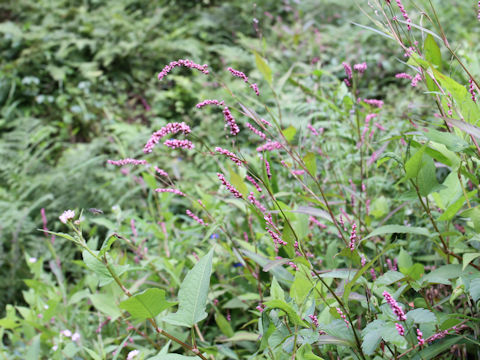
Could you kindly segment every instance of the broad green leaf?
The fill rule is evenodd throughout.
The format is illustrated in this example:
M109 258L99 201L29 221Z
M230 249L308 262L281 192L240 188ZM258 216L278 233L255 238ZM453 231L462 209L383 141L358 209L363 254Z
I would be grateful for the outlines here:
M316 159L315 153L309 152L304 156L303 161L305 164L306 168L307 168L311 175L315 177L317 172Z
M458 264L447 264L449 265L444 265L432 271L426 275L421 279L422 284L431 283L438 283L447 285L451 284L449 280L450 279L459 277L462 273L462 265Z
M115 299L111 293L95 293L97 294L92 294L88 297L96 309L108 316L114 321L122 315L116 304Z
M480 253L464 253L463 256L463 265L462 270L466 270L464 269L475 259L479 257L480 257Z
M84 250L82 253L83 259L88 268L92 270L97 276L99 280L99 286L101 287L111 283L114 279L103 262L91 255L88 251ZM111 260L107 254L107 259L113 272L118 276L122 275L130 267L127 265L114 265L112 259ZM96 255L98 255L98 251L91 251Z
M206 303L212 269L213 248L189 271L181 284L178 296L179 304L179 308L177 312L166 317L163 320L169 323L182 326L191 327L207 317L206 308Z
M429 156L425 155L423 156L422 165L417 176L417 182L419 190L421 196L425 196L429 195L432 191L437 190L439 186L436 175L436 168L433 159Z
M164 310L176 304L175 302L168 302L165 298L165 291L157 288L151 288L137 294L120 303L119 307L129 312L133 318L141 319L141 320L155 317Z
M232 170L230 170L230 181L233 186L241 193L245 196L247 196L249 192L247 187L241 176L240 176L235 172Z
M271 286L270 291L270 296L273 298L271 299L284 300L285 298L284 292L283 290L275 277L273 277Z
M452 133L446 132L442 132L432 129L428 129L428 132L425 132L423 135L430 140L435 142L446 146L448 150L455 152L459 152L469 147L469 144L460 137Z
M405 167L406 175L405 179L416 178L423 164L423 156L427 145L423 145L412 157L411 155L410 159L405 163Z
M321 360L324 359L316 355L312 352L312 348L310 344L306 344L302 345L298 350L296 355L296 359L301 360Z
M300 263L299 268L295 273L295 278L293 283L290 289L290 296L295 299L296 304L303 304L306 298L313 286L311 279L310 280L308 276L310 272L307 267Z
M403 273L402 268L410 268L413 264L410 254L406 251L402 247L398 256L398 265L401 272Z
M362 349L365 354L369 356L374 354L380 343L382 339L382 333L387 323L383 320L375 320L368 324L362 331Z
M459 199L452 203L438 219L440 221L450 221L460 210L463 206L466 200L464 195L462 194ZM467 194L467 195L469 199L474 196L477 192L477 190L474 190L468 193Z
M377 279L375 282L378 285L390 285L401 280L401 279L405 278L405 275L397 271L389 270Z
M103 257L104 254L109 251L112 245L118 238L115 236L111 235L105 240L98 254L98 257Z
M429 310L421 308L419 308L410 311L406 313L407 319L419 324L424 323L436 323L437 319L434 313Z
M290 286L294 279L293 275L287 270L281 266L276 266L264 271L268 271L272 273L276 277L278 281L286 285ZM253 252L246 250L240 250L243 254L261 266L264 267L270 263L270 261L264 257Z
M415 280L420 280L424 273L424 268L423 264L417 263L416 263L406 270L405 268L403 273L408 276Z
M85 350L93 360L102 360L102 357L99 355L94 351L86 347L83 347L83 350Z
M408 344L407 341L404 336L401 336L396 328L394 323L388 322L383 328L382 335L382 339L383 337L384 341L388 342L402 349L406 348Z
M224 340L220 340L220 341L227 342L232 342L249 341L253 341L255 342L259 340L259 336L258 334L244 331L241 331L236 333L235 332L234 336Z
M38 360L40 359L41 351L40 347L41 343L40 339L41 335L42 334L39 334L30 339L27 349L28 349L25 355L25 360Z
M469 292L473 300L476 302L480 299L480 277L471 281L470 284Z
M375 236L388 234L399 233L412 234L416 235L429 236L430 232L427 229L419 227L412 227L401 225L385 225L378 228L371 232L368 236L364 238L364 240Z
M441 53L439 48L432 35L428 34L425 40L424 45L424 53L426 60L437 67L437 69L441 71L442 69ZM427 87L429 91L437 91L438 88L432 79L427 75Z
M255 62L258 69L264 77L267 82L271 85L272 85L272 71L271 69L263 58L256 52L254 52L255 58Z
M286 140L290 143L293 139L294 138L297 131L295 127L291 125L289 127L283 130L282 131L283 134Z
M303 321L292 307L284 301L280 300L271 300L267 302L266 301L265 305L267 309L272 309L276 308L280 309L286 313L291 322L295 325L303 326L308 328L308 324Z
M389 209L388 201L384 195L377 197L374 199L370 208L370 214L376 218L377 219L381 218L382 217L388 213Z

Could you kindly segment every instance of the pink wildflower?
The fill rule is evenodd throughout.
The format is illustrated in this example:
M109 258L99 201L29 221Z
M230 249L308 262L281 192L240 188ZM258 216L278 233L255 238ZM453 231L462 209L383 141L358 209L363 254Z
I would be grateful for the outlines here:
M469 82L469 93L470 91L472 101L476 102L476 97L474 83L472 79L470 77ZM479 0L479 4L480 6L480 2Z
M193 219L198 223L203 226L208 226L208 224L204 222L201 218L198 217L192 212L188 209L187 208L186 213L187 215Z
M232 185L226 180L224 175L220 173L217 173L217 176L225 187L231 192L234 197L239 198L243 198L243 195Z
M254 177L252 177L248 175L246 175L246 179L251 183L252 183L258 192L262 192L262 188L259 185L253 178Z
M346 323L347 327L348 328L349 328L349 324L346 318L346 317L343 312L338 306L336 309L337 312L344 321Z
M266 139L266 135L261 131L257 129L249 123L247 123L244 125L254 133L264 140Z
M264 213L267 211L265 207L256 199L253 192L250 192L248 199L260 212Z
M374 126L375 126L380 130L384 131L386 130L380 123L376 122L375 121Z
M258 85L255 83L254 83L250 85L250 88L252 88L257 96L261 95L260 94L259 92Z
M226 156L232 161L239 166L242 166L243 164L242 160L239 159L234 153L220 147L215 147L215 151Z
M370 271L371 276L373 281L375 281L377 278L375 271L375 269L373 268L371 268Z
M422 77L421 78L421 74L417 73L411 81L411 85L412 87L416 87L417 86L419 81L421 81Z
M305 174L305 170L292 170L291 173L296 176L300 176Z
M173 68L182 66L198 70L205 74L209 73L208 69L207 71L208 65L200 65L193 62L187 59L183 60L184 59L178 59L180 60L170 62L170 64L166 65L158 75L158 80L162 80Z
M59 218L62 223L66 224L67 222L75 217L75 212L72 210L67 210L63 212L63 213Z
M159 130L153 133L152 135L144 147L143 152L146 153L150 153L158 142L159 142L161 138L169 134L174 134L180 132L184 133L185 135L191 132L190 127L183 122L181 123L170 123L163 127Z
M193 143L191 141L187 140L169 139L164 142L164 146L165 145L173 149L179 148L188 149L192 149L195 147Z
M357 239L356 228L356 224L354 223L353 222L352 229L350 237L350 242L349 247L351 251L354 251L355 247L355 244Z
M316 326L314 327L319 327L319 324L318 319L316 315L309 315L309 317L312 321L312 323Z
M164 189L160 188L155 189L155 192L164 193L171 193L176 194L181 196L185 196L187 195L177 189L170 189L168 188Z
M345 77L344 81L347 87L350 87L351 85L350 81L346 78Z
M363 103L364 102L370 105L375 106L379 108L382 108L384 104L385 103L381 100L373 99L363 99Z
M395 75L396 78L400 78L405 79L412 80L412 76L406 73L399 73Z
M240 130L233 117L228 107L224 107L223 112L226 124L230 127L230 134L234 136L238 134Z
M266 228L267 231L276 245L280 244L281 245L288 245L286 244L288 243L283 240L281 238L279 234L268 228Z
M401 1L402 0L396 0L396 2L404 18L407 23L407 29L410 30L411 30L411 25L410 27L411 20L408 15Z
M440 339L448 335L448 330L443 330L433 335L427 339L428 343L430 343L438 339Z
M309 221L316 225L322 229L326 229L327 227L327 226L319 222L315 217L311 216L309 217Z
M363 253L361 256L361 264L363 268L366 264L366 260L367 261Z
M419 346L423 346L425 344L425 340L423 338L423 334L420 330L420 329L417 328L416 330L417 334L417 338Z
M234 76L242 79L246 82L248 82L248 77L242 72L234 69L230 67L227 70Z
M265 159L264 159L266 170L267 175L270 180L272 176L270 165L269 162Z
M139 353L139 350L133 350L129 352L127 356L126 360L131 360L135 358Z
M276 149L282 149L283 147L284 146L280 143L276 141L269 141L263 145L259 147L256 148L257 152L270 151L272 151Z
M366 62L362 62L364 63L355 64L353 67L354 70L360 72L358 73L362 74L366 71L367 67L367 66Z
M259 304L256 308L261 314L265 309L265 305L261 303L259 303Z
M148 165L148 162L145 160L140 160L129 158L125 158L127 159L115 160L107 160L107 163L112 165L119 166L123 166L128 164L137 165Z
M344 68L347 78L347 79L351 79L352 77L352 70L351 66L347 63L346 62L342 62L342 64Z
M209 100L207 99L197 104L196 107L200 109L208 105L224 106L224 101L213 100Z
M310 124L308 124L307 127L314 136L319 136L319 134L315 128Z
M400 336L404 336L405 332L404 328L401 324L397 323L395 323L395 326Z
M162 169L157 167L156 165L154 168L156 173L157 173L162 176L168 177L169 176L167 172Z
M266 120L262 118L259 120L264 124L271 127L272 125L271 123Z
M406 321L406 317L404 312L393 297L386 291L385 292L384 290L383 295L386 301L390 306L393 311L397 317L399 321Z
M288 261L288 265L292 267L295 271L298 271L298 267L294 262L290 261L289 263Z

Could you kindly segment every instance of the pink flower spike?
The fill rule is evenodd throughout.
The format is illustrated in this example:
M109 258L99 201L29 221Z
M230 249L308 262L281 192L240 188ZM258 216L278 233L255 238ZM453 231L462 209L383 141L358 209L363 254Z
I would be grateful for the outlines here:
M262 118L259 120L264 124L268 126L272 127L272 124L266 120Z
M72 210L67 210L63 212L63 213L59 218L61 222L65 224L70 220L72 220L75 216L75 212Z
M347 327L348 328L349 328L349 324L346 318L346 317L343 312L338 306L337 309L336 307L337 312L344 321L346 323Z
M411 20L408 15L401 1L402 0L396 0L396 2L404 18L407 23L407 28L410 32L411 29L411 25L410 27Z
M416 330L418 343L419 346L423 346L425 344L425 340L423 338L423 334L420 330L420 329L417 328Z
M217 173L217 176L225 187L230 191L235 198L243 198L243 195L232 185L226 180L224 175L220 173Z
M315 128L310 124L308 124L307 127L314 136L319 136L319 134Z
M167 172L162 169L157 167L156 165L154 168L156 173L157 173L162 176L168 177L169 176Z
M201 102L196 105L196 108L202 108L208 105L223 106L224 106L224 101L212 100L208 100L208 99Z
M269 162L265 159L264 160L265 165L266 169L266 172L269 179L271 179L272 176L271 171L271 170Z
M115 160L107 160L107 163L112 165L119 166L123 166L128 164L137 165L148 165L148 162L145 160L140 160L129 158L125 158L127 159Z
M352 77L352 70L351 66L347 63L346 62L342 62L342 64L344 68L347 78L347 79L351 79ZM349 86L348 83L347 85Z
M314 326L318 328L319 326L319 324L318 319L316 315L309 315L309 318L313 321L311 322L315 325Z
M355 64L353 68L354 70L360 72L358 73L362 74L366 71L367 67L367 66L366 62L362 62L364 63Z
M198 223L203 226L208 226L208 224L206 223L201 219L194 214L194 213L187 209L186 212L187 215L193 219Z
M260 96L259 89L258 90L258 85L255 83L254 83L250 85L250 88L252 88L257 96Z
M190 60L186 59L178 59L180 60L170 62L170 64L166 65L158 75L158 80L162 80L173 68L182 66L185 67L198 70L205 74L209 74L209 73L208 69L207 71L208 65L200 65L195 63Z
M239 166L241 166L243 165L243 161L238 158L234 153L220 147L215 147L215 151L226 156L232 161Z
M300 176L305 174L305 170L293 170L291 171L292 175L299 176Z
M476 96L474 83L472 79L470 77L469 82L469 91L471 95L471 98L473 102L476 102ZM479 2L479 7L480 5L480 0Z
M311 216L309 217L309 221L316 225L322 229L326 229L327 227L327 226L318 221L315 217Z
M190 133L191 131L190 127L183 122L181 123L168 123L168 124L152 134L152 135L144 147L143 152L146 153L151 153L156 144L160 141L160 139L169 134L175 134L181 132L186 135Z
M230 67L227 70L234 76L242 79L246 82L248 82L248 77L242 72L234 69Z
M164 146L165 145L173 149L179 148L188 149L192 149L195 147L193 143L191 141L187 140L181 140L173 139L169 139L164 142Z
M255 187L258 192L262 192L262 188L259 185L254 179L254 178L248 175L246 175L246 179Z
M171 193L175 194L186 197L185 196L187 195L177 189L166 189L158 188L154 190L156 191L154 192L165 193Z
M363 103L364 102L370 105L375 106L379 108L382 108L384 104L385 103L381 100L373 99L363 99Z
M404 328L401 324L397 323L395 323L395 326L400 336L404 336L405 332Z
M267 211L265 207L256 199L253 192L250 192L248 199L252 205L254 205L261 213L265 213Z
M246 123L245 126L254 133L264 140L266 139L266 135L261 131L257 129L249 123Z
M383 295L386 301L390 306L399 321L406 321L406 317L404 312L393 297L386 291L385 292L384 290Z
M399 73L395 75L396 78L400 78L405 79L412 80L412 76L406 73Z
M412 87L416 87L417 86L419 81L421 81L422 78L420 74L418 72L413 79L411 81L411 85Z
M259 152L268 151L272 151L278 149L282 149L283 147L284 146L280 143L276 141L269 141L263 145L259 147L257 147L256 151Z
M356 224L354 223L353 222L352 229L350 237L350 242L349 247L351 251L354 251L355 249L355 244L357 239L356 228Z
M224 107L223 112L226 124L227 125L230 127L230 131L231 135L236 136L240 131L240 130L233 117L228 107Z

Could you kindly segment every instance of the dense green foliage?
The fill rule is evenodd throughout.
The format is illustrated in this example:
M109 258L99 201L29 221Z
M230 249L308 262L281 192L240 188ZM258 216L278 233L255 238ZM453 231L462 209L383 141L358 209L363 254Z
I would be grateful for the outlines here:
M1 239L0 268L2 357L6 359L194 359L302 359L479 358L480 240L479 173L480 110L471 97L468 80L480 79L475 37L478 33L475 5L460 1L404 2L412 21L410 31L395 2L282 1L160 1L126 0L110 1L18 0L0 4L0 137L0 221ZM171 149L159 143L149 155L141 152L151 133L172 122L186 122L192 133L170 137L193 141L194 150ZM238 136L231 136L220 107L195 108L203 99L223 99L241 128ZM176 68L159 82L156 76L169 61L186 58L209 66L208 76L194 69ZM152 165L113 167L107 159L142 158ZM230 149L242 163L240 167L214 148ZM249 83L235 77L226 69L231 66L248 74ZM279 142L277 150L258 151L267 138ZM67 209L75 209L75 216L64 224L57 218ZM239 192L236 197L222 186L218 172ZM159 188L179 189L187 196L154 191ZM399 315L386 292L397 300L406 316ZM245 126L247 122L267 135L264 140ZM369 66L345 73L345 66L364 63ZM261 96L256 96L249 84L257 82ZM209 225L204 226L186 213L190 211ZM170 176L162 176L153 166L164 169ZM395 78L404 71L411 79Z

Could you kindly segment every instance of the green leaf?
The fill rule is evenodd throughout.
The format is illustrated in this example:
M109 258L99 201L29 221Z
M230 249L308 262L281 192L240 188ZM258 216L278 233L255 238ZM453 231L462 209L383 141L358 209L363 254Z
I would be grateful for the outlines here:
M440 48L439 48L432 35L428 34L425 40L424 45L424 51L425 59L437 67L437 69L441 71L442 64ZM437 91L438 88L432 79L427 75L427 88L431 91Z
M255 58L255 62L258 69L269 84L272 85L272 71L271 69L266 62L258 53L254 51Z
M247 341L251 341L255 342L258 341L259 336L258 334L244 331L240 331L236 333L235 334L235 335L229 338L224 340L220 340L220 341L227 342L234 342Z
M113 322L122 315L116 304L116 301L111 293L97 293L89 296L90 301L91 301L95 308L111 318Z
M166 317L163 320L169 323L182 326L191 327L200 321L206 318L208 314L205 312L207 297L212 269L213 248L189 271L181 284L178 296L179 302L179 308L177 312Z
M373 201L370 210L370 214L376 218L377 219L381 218L382 217L388 213L389 209L388 202L385 196L381 195L383 196L376 197Z
M378 285L390 285L401 280L401 279L405 278L405 275L397 271L389 270L377 279L375 282Z
M272 298L273 299L284 300L285 298L284 292L280 285L275 277L273 277L271 286L270 291L270 295Z
M235 172L232 170L230 170L230 181L233 186L241 193L245 196L247 196L249 192L247 187L241 176L240 176Z
M444 265L436 269L424 276L421 280L422 284L431 283L438 283L447 285L451 284L449 280L450 279L459 277L462 273L462 265L458 264L447 264L449 265Z
M105 240L101 248L99 254L98 252L98 257L103 257L104 254L110 250L111 246L118 238L115 236L111 235Z
M99 280L99 286L101 287L111 283L114 279L103 262L99 260L95 257L91 255L89 251L83 250L82 254L84 262L88 268L92 270L97 276ZM121 265L110 265L111 268L116 275L119 276L129 269L128 265L119 266ZM107 259L110 264L112 264L112 260L107 255ZM91 251L96 255L98 255L98 251Z
M405 167L406 175L405 179L416 178L423 164L423 156L426 149L427 145L424 145L405 163Z
M432 129L428 129L428 132L422 134L430 140L435 142L446 146L448 150L455 152L459 152L468 148L469 144L460 137L453 133L446 132L442 132Z
M282 133L287 141L288 142L290 143L293 139L297 131L295 127L291 125L287 128L283 130L282 129Z
M313 287L311 279L310 280L308 276L310 272L307 267L300 263L298 271L295 272L295 278L293 283L290 289L290 296L295 299L296 304L303 304L306 298L310 291Z
M313 354L311 346L309 343L302 345L298 350L296 355L296 359L301 360L322 360L324 359L320 357L314 354Z
M422 165L418 173L417 178L417 182L419 190L421 196L426 196L430 194L433 190L438 190L439 184L437 180L436 173L436 168L434 162L432 158L424 154L423 158Z
M456 337L451 337L439 340L430 345L424 349L418 352L413 358L415 360L426 360L438 358L437 356L449 349L454 345L458 345L459 344L464 343L462 336L454 336Z
M362 339L363 337L362 345L362 349L365 354L369 356L374 354L379 345L382 338L382 334L383 330L387 323L383 320L375 320L368 324L362 331Z
M469 292L473 300L476 302L480 299L480 278L476 278L470 282Z
M463 264L462 271L475 259L478 257L480 257L480 253L464 253L463 256Z
M151 288L137 294L120 303L119 307L129 312L133 318L141 319L141 320L155 317L164 310L176 304L175 302L168 302L165 298L165 291L157 288Z
M398 256L398 265L401 272L403 273L402 268L410 268L413 264L410 254L406 251L402 247Z
M215 312L215 321L217 325L223 334L228 337L232 337L234 336L234 332L229 321L219 312Z
M407 319L419 324L426 323L436 323L437 319L434 313L429 310L421 308L417 308L406 313Z
M292 307L284 301L280 300L271 300L267 302L266 301L265 305L267 309L272 309L276 308L280 309L285 312L290 320L294 325L308 327L308 324L303 321Z
M396 328L394 323L389 322L383 327L382 336L383 340L403 349L407 347L408 343L404 336L401 336Z
M304 156L303 161L307 169L312 176L316 176L317 170L316 161L316 157L314 153L310 152L309 152Z
M373 231L366 237L363 240L376 236L380 235L398 233L414 234L415 235L429 236L430 232L427 229L419 227L412 227L401 225L386 225L378 228Z
M450 205L445 211L438 219L440 221L450 221L460 210L463 206L466 200L464 195L462 194L460 198ZM468 191L467 195L469 199L474 196L477 192L477 190L474 190L469 192Z
M93 360L102 360L102 357L99 355L94 351L86 347L83 347L83 350L85 350Z

